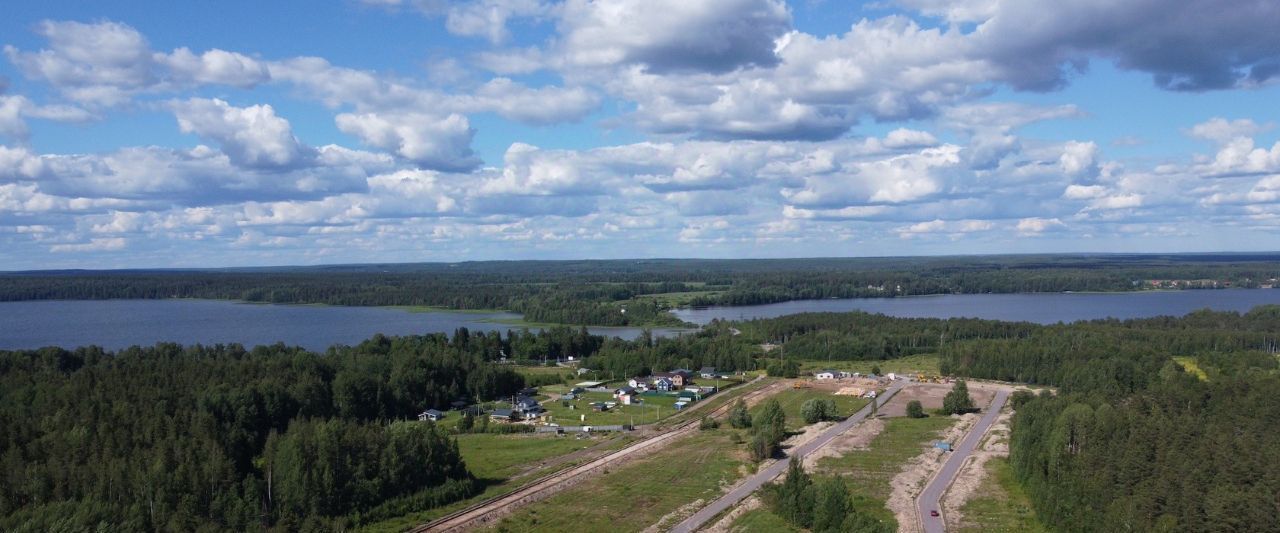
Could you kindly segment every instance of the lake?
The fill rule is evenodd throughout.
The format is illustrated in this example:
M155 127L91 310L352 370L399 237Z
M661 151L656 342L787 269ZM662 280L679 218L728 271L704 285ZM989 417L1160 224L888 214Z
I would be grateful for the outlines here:
M110 349L167 342L190 344L240 343L246 346L283 342L320 352L335 344L355 344L376 334L403 335L445 332L452 334L459 326L474 331L505 331L522 327L495 321L520 319L521 315L512 313L414 312L390 308L252 304L239 302L208 300L106 300L102 301L40 301L0 302L0 349L23 349L54 345L66 347L97 345ZM640 328L592 327L592 333L633 339L641 333ZM679 330L655 329L656 335L675 335Z
M103 301L44 301L0 302L0 349L22 349L53 345L72 347L94 344L110 349L167 341L189 344L239 343L249 346L282 342L321 352L332 344L355 344L376 334L403 335L453 331L462 326L472 331L504 331L521 327L497 322L522 318L515 313L413 312L390 308L289 305L266 305L214 300L107 300ZM687 322L702 325L714 319L768 318L804 312L844 312L858 310L900 317L966 317L1051 323L1103 318L1134 318L1184 314L1203 308L1244 312L1261 304L1280 304L1280 290L1205 290L1122 293L1060 293L915 296L889 299L844 299L796 301L752 306L676 310L673 314ZM641 329L592 327L591 333L634 339ZM654 335L673 336L682 330L657 328Z
M1232 289L1228 290L1201 290L1099 293L976 294L917 296L895 298L807 300L748 306L676 310L673 314L687 322L703 325L715 319L733 320L776 317L805 312L837 312L862 311L906 318L945 318L964 317L1011 321L1026 321L1044 324L1108 318L1141 318L1165 315L1181 316L1200 309L1243 312L1259 305L1280 303L1280 289Z

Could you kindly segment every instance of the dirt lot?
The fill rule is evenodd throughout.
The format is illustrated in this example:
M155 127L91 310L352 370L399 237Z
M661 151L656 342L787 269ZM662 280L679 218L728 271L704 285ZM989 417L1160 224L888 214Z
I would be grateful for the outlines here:
M889 402L879 408L879 415L893 417L905 416L906 406L911 400L919 400L926 411L941 409L944 396L953 388L953 384L943 384L917 383L904 388L891 398ZM985 408L994 397L994 391L979 387L971 383L969 387L970 395L973 399L976 407Z

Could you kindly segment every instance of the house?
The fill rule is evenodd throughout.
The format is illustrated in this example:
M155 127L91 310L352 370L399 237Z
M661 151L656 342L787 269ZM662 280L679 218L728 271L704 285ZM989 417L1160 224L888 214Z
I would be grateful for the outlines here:
M608 409L604 402L594 402L590 404L593 410L593 411L597 411L602 412Z
M464 400L458 400L450 403L452 410L461 410L468 406L468 402Z
M691 378L695 375L693 371L686 369L680 368L671 371L671 374L679 376L682 381L678 386L682 387L693 382Z
M532 398L525 397L521 397L513 404L512 411L522 418L536 418L545 410L537 401Z
M574 393L570 392L562 395L561 398L563 400L576 400L578 396Z
M637 394L637 390L633 387L629 386L624 386L614 391L614 397L621 399L625 395L633 395Z
M638 396L638 392L631 387L625 387L620 389L615 396L623 405L631 405L637 403Z
M715 367L703 367L698 373L701 378L708 379L714 379L719 377L719 375L716 371Z
M516 414L510 409L495 409L490 414L491 419L502 422L510 422L518 419Z
M834 379L838 376L837 371L833 370L821 370L814 374L816 379L821 380Z
M576 387L571 388L569 392L569 393L576 394L581 394L587 391L583 388L574 386Z
M659 391L671 391L677 388L670 377L659 376L654 379L654 388Z
M842 379L846 379L852 377L851 373L847 371L837 371L836 373L836 377Z
M672 386L676 389L683 388L688 382L689 375L676 372L667 372L663 373L658 373L654 374L654 383L657 387L657 380L665 378L670 381ZM657 390L664 390L660 388Z
M446 416L445 413L434 409L428 409L418 415L418 421L437 421L444 418Z
M627 382L628 386L640 391L647 390L647 389L651 382L651 378L647 377L642 377L638 376L632 378Z
M578 376L581 376L586 374L592 372L592 370L587 368L578 368L576 372Z

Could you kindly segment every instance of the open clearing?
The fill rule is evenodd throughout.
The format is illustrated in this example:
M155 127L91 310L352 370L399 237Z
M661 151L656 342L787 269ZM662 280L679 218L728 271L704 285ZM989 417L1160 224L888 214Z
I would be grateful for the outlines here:
M586 392L574 400L544 400L541 405L552 415L552 422L564 425L627 425L633 423L637 425L653 423L677 413L674 407L677 398L672 396L658 395L642 395L643 403L636 405L618 405L611 409L601 412L593 411L590 404L594 402L617 402L612 394L603 392Z
M854 413L867 404L870 400L848 396L839 396L819 388L797 389L792 388L772 396L779 401L786 416L786 426L788 431L796 431L806 425L801 414L803 403L811 399L830 399L834 401L840 418L844 418ZM753 417L760 408L759 403L750 410Z
M943 399L947 393L951 391L954 385L950 384L917 383L905 388L879 409L880 414L889 417L905 417L907 403L913 400L919 400L927 413L941 408ZM988 389L982 388L977 384L968 382L970 395L974 401L974 405L981 406L988 405L994 396L994 392Z
M601 476L591 478L548 499L518 510L495 526L496 531L641 531L661 521L669 527L681 518L676 511L698 500L708 501L720 495L722 488L730 485L746 473L748 462L744 446L730 438L736 431L724 428L712 431L701 431L673 442L666 448L647 457L626 464Z

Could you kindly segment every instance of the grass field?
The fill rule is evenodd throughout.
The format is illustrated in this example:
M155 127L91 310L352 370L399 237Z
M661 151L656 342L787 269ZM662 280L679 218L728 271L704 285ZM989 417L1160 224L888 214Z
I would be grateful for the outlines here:
M485 489L478 495L446 506L363 526L362 531L380 533L400 532L475 503L510 492L548 473L577 464L578 460L558 465L551 468L542 468L539 464L564 455L595 446L600 446L602 450L618 449L635 440L627 436L615 436L604 439L579 440L574 438L537 435L468 434L458 436L459 449L470 471L486 483ZM510 478L528 470L533 470L515 479Z
M735 519L732 524L731 531L738 533L800 532L805 531L792 525L782 518L771 511L762 507L743 514Z
M815 389L787 389L773 396L781 404L786 416L787 428L790 432L806 425L801 415L801 407L807 400L818 398L834 400L840 417L847 417L867 404L869 400L848 396L838 396L826 391ZM751 412L753 416L762 407L763 402L752 407Z
M869 373L874 366L879 366L882 372L909 373L920 372L931 375L939 374L939 360L937 354L919 354L910 356L880 361L842 361L804 360L800 362L802 373L811 373L818 370L825 369L844 370L854 372Z
M1208 377L1204 370L1199 366L1195 358L1182 356L1183 357L1173 357L1172 359L1182 367L1187 372L1197 377L1202 381L1207 381Z
M1010 531L1037 533L1048 531L1037 519L1026 494L1015 478L1007 459L1003 458L993 458L985 464L987 475L982 486L961 509L963 516L963 523L958 530L967 532Z
M566 407L560 400L546 400L541 403L553 416L552 422L564 425L613 425L634 423L638 425L653 423L676 413L674 406L676 398L668 396L642 396L644 402L639 405L618 405L614 408L604 412L593 411L589 404L593 402L616 401L611 394L602 392L585 392L579 399L567 401L572 407ZM585 415L585 421L580 420Z
M698 432L687 438L679 439L660 451L583 482L551 498L524 508L499 523L495 530L507 532L607 531L611 532L642 531L683 506L700 499L705 501L721 495L721 484L733 483L743 475L747 459L744 446L733 442L730 436L735 431L723 429Z
M894 418L886 419L884 430L872 440L868 449L852 451L842 456L822 458L818 463L818 470L825 473L845 475L855 501L855 508L885 521L896 521L884 505L891 491L890 480L900 472L907 461L923 452L943 431L955 422L948 417L929 417L924 419Z

